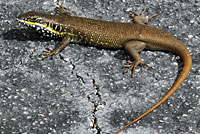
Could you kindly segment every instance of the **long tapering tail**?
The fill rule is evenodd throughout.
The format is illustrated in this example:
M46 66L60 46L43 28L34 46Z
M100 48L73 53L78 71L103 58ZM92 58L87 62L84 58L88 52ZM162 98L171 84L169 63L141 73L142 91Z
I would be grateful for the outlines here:
M114 133L117 134L132 124L136 122L151 112L159 106L169 98L179 87L186 78L189 73L190 70L192 65L192 59L189 52L186 47L181 45L182 47L180 48L184 51L179 50L181 49L177 50L177 49L173 51L176 53L180 56L183 61L184 65L182 71L180 75L172 87L165 95L162 99L153 106L151 108L141 115L136 119L125 126L118 131Z

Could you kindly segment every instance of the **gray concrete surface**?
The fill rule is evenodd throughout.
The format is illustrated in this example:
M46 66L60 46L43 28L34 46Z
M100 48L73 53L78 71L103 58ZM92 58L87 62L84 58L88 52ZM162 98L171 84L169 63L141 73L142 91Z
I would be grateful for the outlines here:
M174 82L181 70L182 62L176 55L167 52L149 51L142 51L141 55L144 62L152 67L151 69L138 67L135 74L134 78L131 78L130 73L122 74L123 70L121 67L130 57L122 50L116 50L99 48L85 45L75 44L71 44L53 60L47 59L42 61L39 55L45 48L53 48L59 40L44 37L33 31L22 26L19 26L16 20L16 16L23 12L31 10L52 13L55 6L54 1L44 0L1 0L0 3L0 133L3 134L88 134L109 134L127 124L145 111L158 101L168 90ZM193 65L190 74L175 94L156 110L121 133L132 134L200 134L200 38L200 0L181 0L177 1L173 0L140 0L136 1L124 0L84 0L80 1L74 0L66 0L64 6L69 8L72 12L78 16L114 21L130 22L129 14L125 12L129 8L139 13L145 7L149 7L147 15L151 15L155 13L160 14L148 24L163 30L175 36L179 39L187 46L191 53L193 60Z

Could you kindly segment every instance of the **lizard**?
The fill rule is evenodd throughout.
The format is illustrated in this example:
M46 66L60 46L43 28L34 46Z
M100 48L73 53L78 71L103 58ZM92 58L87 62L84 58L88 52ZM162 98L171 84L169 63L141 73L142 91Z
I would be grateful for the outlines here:
M190 71L192 64L192 59L190 53L184 44L173 36L163 31L153 27L145 25L148 21L158 15L156 14L149 17L145 17L144 14L146 12L146 8L138 14L133 11L129 11L135 15L131 15L134 23L128 22L114 22L94 19L74 16L75 15L61 5L59 5L59 1L57 1L57 5L55 9L55 14L50 14L31 11L23 13L16 17L18 21L42 33L46 36L62 38L62 41L52 50L48 49L44 50L41 54L44 59L48 57L53 57L63 50L70 42L76 43L83 42L93 43L94 44L100 46L115 48L121 48L125 50L134 61L128 61L128 64L122 67L128 68L124 72L132 71L132 77L138 65L147 66L149 65L143 63L139 53L141 51L144 49L154 50L167 51L174 53L179 56L182 60L184 64L180 75L172 86L166 94L154 105L149 109L134 120L114 133L117 134L132 124L136 122L151 112L158 107L163 103L176 91L186 78Z

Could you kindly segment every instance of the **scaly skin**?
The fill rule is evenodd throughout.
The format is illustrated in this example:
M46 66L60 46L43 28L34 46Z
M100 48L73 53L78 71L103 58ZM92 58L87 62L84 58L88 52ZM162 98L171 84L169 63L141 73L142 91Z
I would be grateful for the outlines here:
M56 35L63 38L62 42L53 50L47 50L43 51L42 55L46 58L50 56L54 56L62 50L71 42L79 42L80 40L84 40L102 46L120 48L124 48L134 61L132 62L128 61L128 65L123 66L128 68L126 72L130 70L135 71L135 67L139 65L147 65L142 63L141 59L138 52L142 51L145 48L152 50L160 50L169 51L175 53L180 56L183 61L184 65L182 71L180 75L172 87L160 101L156 103L153 107L148 110L136 119L115 133L116 134L123 130L129 126L142 118L151 112L159 106L164 102L178 89L181 84L186 78L189 72L192 65L192 59L188 50L181 42L174 37L165 32L155 28L148 26L144 25L150 19L158 15L154 15L150 17L144 17L144 13L146 9L141 13L139 15L132 11L131 12L136 16L132 16L135 23L129 23L111 22L80 17L76 17L71 13L67 10L65 10L62 6L58 6L55 10L58 15L54 15L42 13L34 12L28 12L17 17L20 22L27 24L31 26L39 28L43 27L44 33L51 32L49 36Z

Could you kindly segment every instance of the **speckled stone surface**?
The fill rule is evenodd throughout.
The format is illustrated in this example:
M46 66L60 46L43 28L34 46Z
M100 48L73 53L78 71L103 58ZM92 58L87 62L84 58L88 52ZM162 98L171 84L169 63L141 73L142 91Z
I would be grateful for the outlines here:
M122 74L123 70L121 67L130 57L122 50L118 50L99 48L86 45L76 44L71 44L63 51L52 60L49 59L41 60L40 53L48 47L52 49L60 40L43 37L34 31L23 26L19 26L16 20L16 16L23 12L32 10L42 12L54 13L55 1L43 0L1 0L0 3L0 134L60 134L110 134L133 120L149 108L165 95L176 79L181 70L182 62L177 56L169 52L151 51L145 51L141 52L141 56L144 62L150 65L150 69L141 67L137 67L135 75L131 78L130 73ZM129 15L125 10L132 10L139 12L145 7L149 8L146 15L159 14L159 16L150 21L148 25L161 29L180 39L187 47L191 53L193 60L193 65L189 75L176 93L172 96L163 104L153 112L121 133L130 134L200 134L200 26L200 0L182 0L178 1L172 0L140 0L136 1L124 0L84 0L80 1L74 0L67 0L63 5L71 10L75 15L85 17L112 21L131 22Z

